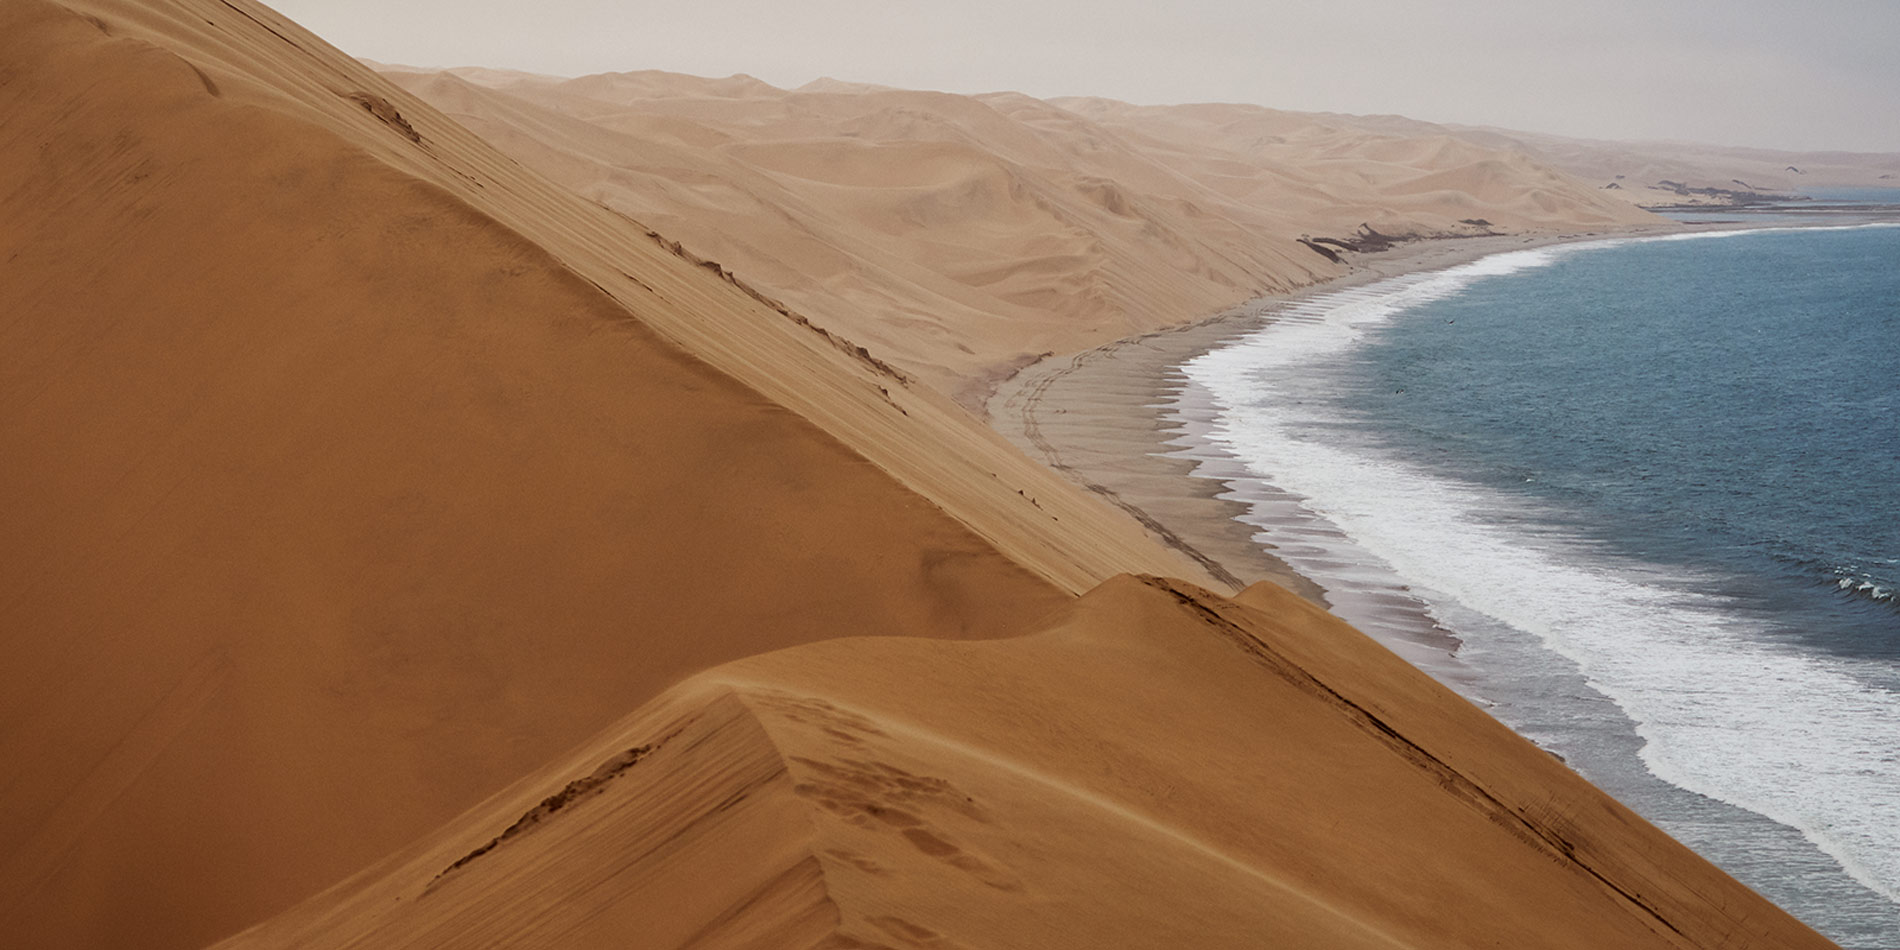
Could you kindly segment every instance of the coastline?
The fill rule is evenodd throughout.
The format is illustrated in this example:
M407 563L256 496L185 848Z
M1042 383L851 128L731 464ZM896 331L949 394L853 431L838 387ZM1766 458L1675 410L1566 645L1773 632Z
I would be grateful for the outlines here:
M1348 274L1285 294L1267 295L1179 326L1144 333L1078 352L1048 356L1022 367L996 385L985 404L990 425L1024 452L1134 517L1157 539L1188 556L1237 589L1268 579L1325 608L1334 607L1325 590L1272 552L1240 518L1251 510L1234 492L1233 479L1257 480L1235 466L1231 478L1219 470L1220 460L1192 458L1200 442L1169 417L1181 392L1179 365L1273 321L1280 312L1307 299L1396 277L1444 269L1503 252L1618 237L1637 237L1715 229L1716 225L1670 223L1647 228L1427 239L1353 257ZM1415 663L1454 649L1456 642L1422 616ZM1181 407L1192 426L1213 421L1214 407L1188 405Z
M990 403L991 423L1021 448L1140 518L1165 541L1222 569L1234 584L1272 580L1338 613L1366 615L1364 598L1339 609L1341 592L1329 592L1291 566L1301 563L1311 518L1275 518L1274 508L1295 509L1297 501L1209 444L1204 430L1222 411L1178 370L1182 364L1283 318L1298 320L1297 307L1308 300L1377 281L1438 271L1497 253L1562 244L1683 234L1815 227L1811 225L1723 221L1613 232L1465 242L1362 257L1351 274L1292 294L1266 297L1179 328L1151 333L1033 364L1001 385ZM1729 870L1748 881L1798 878L1836 912L1855 935L1888 931L1897 913L1873 885L1799 821L1780 820L1713 797L1644 764L1650 737L1622 705L1589 686L1587 675L1566 662L1552 664L1535 643L1515 654L1486 637L1471 641L1490 663L1533 677L1509 688L1454 656L1464 640L1446 631L1423 611L1390 605L1392 623L1355 624L1390 649L1488 709L1538 744L1571 752L1565 762L1654 821L1666 817L1672 833L1711 857L1721 853ZM1565 715L1520 721L1531 696L1567 696ZM1261 547L1249 522L1295 540L1283 558Z
M1804 222L1724 219L1569 232L1422 239L1381 251L1354 254L1347 274L1286 293L1268 294L1179 325L1138 334L1084 350L1053 354L1019 367L993 384L982 404L989 425L1027 455L1133 516L1153 537L1194 560L1237 590L1267 579L1330 611L1337 606L1318 582L1295 569L1241 519L1253 509L1235 490L1235 481L1274 495L1275 488L1206 444L1192 429L1215 421L1216 407L1189 402L1194 394L1183 392L1180 365L1268 324L1304 301L1385 280L1447 269L1501 253L1577 243L1710 232L1813 227ZM1412 618L1413 642L1424 651L1402 650L1413 663L1435 668L1433 653L1454 650L1458 641L1423 614ZM1305 519L1273 526L1307 526ZM1897 223L1881 215L1878 223Z

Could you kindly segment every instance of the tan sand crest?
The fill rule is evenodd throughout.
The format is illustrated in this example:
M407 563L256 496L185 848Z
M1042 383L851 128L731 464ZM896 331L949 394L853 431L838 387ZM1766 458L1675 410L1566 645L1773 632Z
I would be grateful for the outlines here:
M718 662L842 631L993 637L1129 563L1195 571L970 420L616 217L536 178L263 7L205 2L13 3L0 9L6 133L1 139L0 346L4 346L0 603L10 664L0 748L14 770L0 798L0 928L24 946L195 946L261 918L424 832L681 677Z
M1096 947L1100 946L1543 947L1827 946L1826 942L1602 795L1549 756L1330 617L1271 585L1251 589L1236 603L1163 579L1116 578L1028 637L976 644L838 639L742 661L702 675L530 781L474 810L401 857L221 947L459 946L517 941L577 946ZM632 750L651 750L601 786L586 785Z

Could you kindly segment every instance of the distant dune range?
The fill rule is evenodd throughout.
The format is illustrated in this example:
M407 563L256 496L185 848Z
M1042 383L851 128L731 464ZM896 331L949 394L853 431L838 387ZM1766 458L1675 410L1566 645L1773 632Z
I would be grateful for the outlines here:
M20 947L385 946L1006 947L1176 944L1395 947L1826 946L1825 942L1383 649L1275 587L1236 592L1114 510L1030 461L935 390L961 368L1008 364L1006 317L920 328L913 352L876 344L869 316L808 316L773 284L648 220L638 223L543 177L283 18L246 0L3 0L0 4L0 544L0 762L0 935ZM979 164L970 200L998 216L994 244L942 193L916 206L951 246L1016 248L1027 274L1058 273L1015 214L1048 214ZM1099 206L1128 232L1104 243L1135 264L1178 237L1185 256L1213 255L1224 219L1140 245L1150 225L1112 209L1147 201L1134 164ZM1285 239L1232 266L1235 281L1326 277L1330 261ZM1547 200L1614 222L1636 217L1522 158L1461 164L1550 182ZM929 190L970 170L965 151L924 148L886 188ZM787 146L747 160L818 175L834 161ZM837 184L837 208L890 169L870 161ZM1373 226L1442 223L1426 200ZM1085 338L1044 316L1036 345Z
M1123 577L1106 583L1023 638L983 643L882 639L828 641L730 664L689 681L589 744L369 872L219 948L440 946L843 947L1604 948L1828 945L1598 792L1557 761L1323 611L1269 584L1229 601L1172 580Z
M1300 237L1355 240L1363 226L1388 236L1468 235L1497 230L1548 232L1656 223L1652 215L1516 153L1478 145L1445 132L1393 134L1314 116L1226 104L1147 109L1105 100L1038 100L1012 92L974 97L822 81L788 92L744 76L713 80L652 71L558 79L484 69L422 72L383 66L391 77L531 167L668 235L974 408L997 377L1043 353L1072 351L1219 311L1264 293L1304 286L1345 272L1341 245L1302 246Z
M1039 100L1013 93L965 96L820 80L788 92L743 75L714 80L648 70L565 79L481 68L430 71L380 65L389 76L531 167L714 258L826 326L841 331L975 408L997 376L1044 352L1064 353L1215 312L1258 296L1338 276L1346 268L1299 238L1360 240L1362 226L1391 237L1570 232L1659 222L1630 204L1715 203L1815 185L1878 185L1900 174L1900 156L1790 153L1687 145L1611 143L1429 123L1398 117L1294 113L1246 105L1135 106L1106 99ZM1351 257L1340 243L1317 246Z

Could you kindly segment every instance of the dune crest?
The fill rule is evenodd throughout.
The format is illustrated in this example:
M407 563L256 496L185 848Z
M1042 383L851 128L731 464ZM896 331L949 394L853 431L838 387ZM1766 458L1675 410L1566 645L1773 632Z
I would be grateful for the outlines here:
M628 221L547 183L264 7L210 0L13 1L0 8L0 108L8 118L0 146L0 459L0 612L9 662L0 755L20 768L0 793L0 930L23 946L197 946L260 919L416 837L690 673L727 660L839 633L995 637L1121 569L1202 575L1128 519L1030 462L952 406Z
M386 946L407 935L427 945L928 946L1154 942L1257 944L1263 932L1308 945L1804 945L1817 939L1420 674L1311 608L1269 588L1220 599L1231 584L1010 447L880 346L785 300L733 260L562 188L272 11L247 0L7 0L0 16L0 459L0 635L8 660L0 732L0 934L27 947ZM944 286L1006 287L1015 300L1119 300L1125 272L1169 280L1328 257L1296 244L1198 270L1225 218L1171 231L1158 206L1189 219L1213 205L1156 200L1142 176L1179 176L1100 137L1103 173L1055 187L1017 170L1063 151L976 100L899 98L862 129L984 123L1025 161L976 163L957 135L858 143L850 176L879 181L966 257ZM855 208L826 143L733 152L750 167ZM1051 215L1083 215L1133 236L1109 248L1137 271L1097 270L1088 227L1014 246ZM651 142L718 143L729 133L682 112L649 121ZM650 75L599 81L600 94L700 96L701 84ZM996 268L969 210L1026 217L994 242L1034 264ZM712 86L735 111L783 101L781 92L740 76ZM1444 191L1398 154L1391 182ZM582 134L559 116L523 111L541 135ZM1007 101L1086 139L1069 112ZM954 353L967 329L910 327ZM726 187L677 170L681 195ZM1435 142L1424 158L1488 161ZM1504 161L1497 175L1550 174Z
M1827 946L1740 884L1706 879L1699 859L1595 790L1550 757L1316 608L1266 584L1232 602L1173 580L1115 578L1025 637L980 643L832 640L737 662L704 674L386 864L221 947L456 946L515 941L569 946L1080 947L1155 945L1410 948L1503 945L1525 947ZM592 783L634 752L639 759L597 786Z

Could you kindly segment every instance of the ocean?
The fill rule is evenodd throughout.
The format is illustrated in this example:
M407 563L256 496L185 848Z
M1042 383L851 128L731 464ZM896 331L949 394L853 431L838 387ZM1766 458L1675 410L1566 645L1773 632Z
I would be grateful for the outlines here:
M1194 427L1183 451L1223 477L1273 552L1326 588L1335 611L1444 680L1670 833L1845 947L1900 948L1900 226L1824 225L1603 240L1506 252L1458 267L1315 296L1281 309L1266 326L1183 365L1181 405L1214 406L1214 422Z

